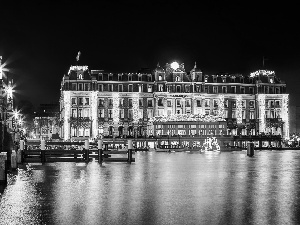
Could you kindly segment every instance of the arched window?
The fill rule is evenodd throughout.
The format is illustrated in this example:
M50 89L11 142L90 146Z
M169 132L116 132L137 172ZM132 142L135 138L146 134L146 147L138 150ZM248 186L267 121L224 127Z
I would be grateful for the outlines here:
M81 73L78 75L78 79L82 80L83 78L82 74Z
M181 81L179 74L177 77L176 75L176 81Z

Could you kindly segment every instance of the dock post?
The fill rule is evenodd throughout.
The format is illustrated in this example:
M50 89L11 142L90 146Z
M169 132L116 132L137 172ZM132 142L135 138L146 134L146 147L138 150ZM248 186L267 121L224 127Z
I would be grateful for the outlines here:
M0 155L0 184L8 185L7 184L7 152L1 152Z
M247 156L248 156L252 157L254 154L254 143L252 142L248 142L247 149Z
M41 140L41 162L44 163L46 162L45 153L45 140Z
M128 163L131 163L132 161L132 148L133 150L132 140L128 140L128 161L127 159Z
M17 155L15 150L12 150L11 157L11 168L12 170L16 170L17 168Z
M17 162L18 164L23 163L22 159L23 160L22 154L23 156L24 146L24 140L20 140L20 147L18 151L17 152Z
M85 154L86 158L85 156L85 160L88 164L89 160L89 140L85 140Z
M98 140L98 163L102 164L103 158L103 152L102 148L103 140Z

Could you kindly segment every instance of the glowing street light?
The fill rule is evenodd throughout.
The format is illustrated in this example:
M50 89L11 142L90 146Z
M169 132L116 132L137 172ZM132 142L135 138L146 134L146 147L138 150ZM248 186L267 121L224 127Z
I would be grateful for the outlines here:
M175 70L179 68L179 64L175 61L171 63L171 67L174 71Z

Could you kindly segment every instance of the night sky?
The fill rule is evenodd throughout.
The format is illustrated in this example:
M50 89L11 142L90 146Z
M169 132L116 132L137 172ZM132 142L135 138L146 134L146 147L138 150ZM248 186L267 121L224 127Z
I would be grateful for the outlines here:
M300 105L300 78L300 34L298 8L294 5L284 6L282 2L272 5L254 4L206 3L204 4L186 1L165 1L161 2L133 1L116 2L112 1L101 1L97 4L89 4L84 1L60 1L60 4L49 1L39 2L25 1L21 3L15 3L2 4L0 10L0 53L3 57L3 62L10 71L5 74L16 83L16 101L28 100L37 105L44 103L58 102L60 93L60 85L63 75L67 73L71 64L75 64L77 52L81 51L80 63L88 65L90 69L102 69L108 72L135 72L143 67L154 69L159 61L161 66L174 60L185 64L186 71L190 71L196 60L198 68L202 69L204 73L211 74L221 72L248 74L263 67L262 63L263 55L267 58L264 69L275 70L278 77L286 82L292 105Z

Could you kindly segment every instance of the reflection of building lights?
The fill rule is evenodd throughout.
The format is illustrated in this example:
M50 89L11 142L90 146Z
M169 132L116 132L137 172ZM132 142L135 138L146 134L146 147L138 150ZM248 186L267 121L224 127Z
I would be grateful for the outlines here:
M70 109L71 105L70 98L70 91L64 91L63 93L64 109L64 140L68 140L69 136L69 125Z
M218 117L223 118L224 118L224 95L220 95L218 101Z
M92 108L91 107L92 115L92 128L94 138L96 136L95 131L96 131L98 126L97 115L97 92L92 92L91 100L91 104Z
M133 122L136 123L138 122L139 118L139 98L138 94L135 94L133 97L132 101L133 117Z
M118 124L119 120L119 93L114 93L113 96L113 118L114 124Z
M179 68L179 64L176 62L172 62L171 64L171 68L174 70L178 69Z
M0 56L0 79L4 78L3 77L3 73L2 64L2 56Z

